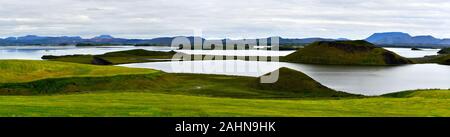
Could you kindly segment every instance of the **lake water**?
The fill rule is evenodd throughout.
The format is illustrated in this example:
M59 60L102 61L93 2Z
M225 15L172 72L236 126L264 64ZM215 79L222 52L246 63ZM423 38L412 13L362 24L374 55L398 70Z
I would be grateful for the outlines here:
M292 63L245 61L190 61L186 62L166 62L142 63L119 65L122 66L140 68L151 68L173 73L187 73L210 74L220 74L227 75L248 76L257 77L273 71L281 67L286 67L303 72L322 84L336 90L343 91L350 93L369 95L378 95L395 92L408 90L437 88L446 89L450 89L450 66L434 64L421 64L397 66L341 66L319 65L297 64Z
M450 88L450 66L439 65L435 64L425 64L409 65L389 67L383 67L343 66L312 65L302 64L283 63L269 62L235 61L192 61L181 64L172 62L164 62L146 63L121 65L121 66L158 69L168 72L185 73L198 73L249 76L257 77L282 67L287 67L304 72L308 75L324 85L334 89L358 94L371 95L377 95L406 90L433 88L440 88L445 89ZM109 52L136 49L143 49L157 51L169 51L174 49L169 47L135 47L131 46L109 47L86 47L64 46L0 46L0 59L23 59L40 60L43 55L61 55L84 54L101 54ZM261 55L286 56L294 51L282 51L278 52L270 51L189 51L179 51L181 52L195 54L222 55L248 55L246 56ZM406 57L420 57L428 55L436 55L437 49L427 49L420 51L413 51L408 48L386 48Z

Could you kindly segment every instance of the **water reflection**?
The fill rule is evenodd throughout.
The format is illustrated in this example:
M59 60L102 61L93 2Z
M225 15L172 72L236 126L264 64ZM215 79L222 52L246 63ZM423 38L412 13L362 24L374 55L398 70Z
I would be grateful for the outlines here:
M425 64L394 66L342 66L320 65L299 64L289 63L266 62L248 61L191 61L187 62L166 62L146 63L126 64L121 66L140 68L151 68L173 73L188 73L213 74L247 76L257 77L282 67L286 67L303 72L324 85L334 89L351 93L370 95L378 95L400 91L420 89L436 89L434 88L446 89L450 88L450 66L434 64Z

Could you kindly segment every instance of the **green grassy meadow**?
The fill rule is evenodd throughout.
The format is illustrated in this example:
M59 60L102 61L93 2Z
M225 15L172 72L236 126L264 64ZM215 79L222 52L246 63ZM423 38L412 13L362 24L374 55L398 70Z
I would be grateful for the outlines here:
M84 116L102 117L107 116L153 116L157 117L174 116L192 116L196 117L211 116L235 116L239 117L256 116L310 117L323 116L337 116L341 117L354 116L427 116L446 117L450 116L450 90L431 90L409 91L371 97L351 94L332 90L316 82L303 73L284 68L280 69L280 81L270 84L259 84L259 78L213 75L181 74L173 74L147 69L135 69L113 66L99 66L52 61L0 60L0 116L11 117L24 117L71 116L75 117Z

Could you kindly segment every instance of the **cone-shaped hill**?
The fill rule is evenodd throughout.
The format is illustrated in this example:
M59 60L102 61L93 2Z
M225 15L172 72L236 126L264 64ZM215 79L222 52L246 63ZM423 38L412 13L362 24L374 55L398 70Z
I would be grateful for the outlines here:
M408 59L400 56L392 52L376 46L374 44L367 42L363 40L358 40L356 41L326 41L316 42L309 45L283 58L284 61L298 63L319 64L342 65L392 65L409 64L413 62Z
M281 92L291 92L296 94L294 95L302 95L302 97L336 97L351 96L355 96L355 95L343 92L336 91L325 86L321 84L305 74L301 72L287 68L279 68L279 78L277 82L273 83L260 83L260 77L258 80L257 88L263 90L273 90Z

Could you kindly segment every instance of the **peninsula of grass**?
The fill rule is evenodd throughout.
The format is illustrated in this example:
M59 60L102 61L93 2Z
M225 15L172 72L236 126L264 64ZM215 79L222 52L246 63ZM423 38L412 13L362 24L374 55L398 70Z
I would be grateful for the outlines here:
M368 42L361 40L355 41L326 41L316 42L302 48L298 50L294 53L282 58L282 61L290 62L295 63L318 64L339 65L394 65L409 64L413 62L406 58L400 56L392 52L376 46Z

